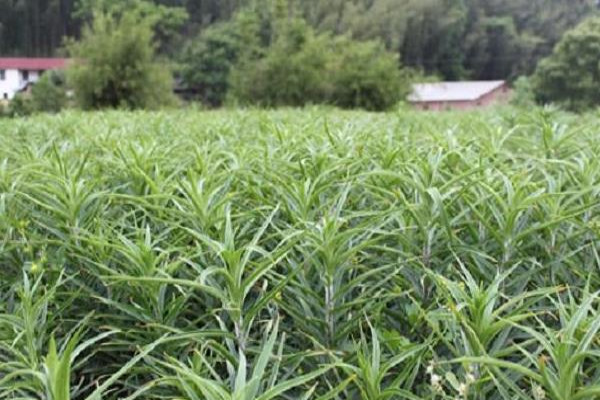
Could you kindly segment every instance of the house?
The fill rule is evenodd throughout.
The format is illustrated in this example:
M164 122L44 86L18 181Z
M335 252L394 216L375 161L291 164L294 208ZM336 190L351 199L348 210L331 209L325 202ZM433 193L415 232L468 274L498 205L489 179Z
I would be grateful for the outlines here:
M502 104L507 103L510 97L510 89L505 81L500 80L496 81L470 81L448 82L422 83L413 85L413 91L407 100L415 107L422 110L435 110L456 109L463 110L479 108L495 104Z
M11 100L17 92L27 89L32 84L36 82L45 71L57 69L64 69L67 64L67 59L59 58L0 58L0 101L4 101Z

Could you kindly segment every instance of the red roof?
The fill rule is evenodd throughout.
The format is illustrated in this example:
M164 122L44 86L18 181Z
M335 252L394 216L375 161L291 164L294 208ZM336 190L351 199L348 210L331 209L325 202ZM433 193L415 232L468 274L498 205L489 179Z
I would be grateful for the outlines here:
M10 69L33 70L40 70L61 69L66 67L68 59L62 58L0 58L0 69Z

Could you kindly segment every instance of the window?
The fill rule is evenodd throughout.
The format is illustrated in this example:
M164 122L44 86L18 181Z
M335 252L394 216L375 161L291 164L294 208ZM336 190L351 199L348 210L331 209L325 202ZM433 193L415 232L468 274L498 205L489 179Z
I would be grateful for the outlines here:
M4 100L8 100L8 93L3 93L3 98Z
M0 69L0 80L5 80L6 71L2 69Z
M21 71L22 77L22 79L26 81L30 80L29 79L29 71L25 70L23 70Z

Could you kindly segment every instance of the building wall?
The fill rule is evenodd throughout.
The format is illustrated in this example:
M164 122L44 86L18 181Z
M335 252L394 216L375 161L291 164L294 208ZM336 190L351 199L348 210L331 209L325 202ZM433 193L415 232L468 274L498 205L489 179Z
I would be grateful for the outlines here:
M492 105L503 104L507 104L510 99L511 92L507 85L504 85L484 95L478 99L473 101L427 102L421 102L413 103L414 107L421 110L443 111L444 110L466 110L484 108Z
M22 70L10 69L5 70L4 79L0 79L0 100L6 99L11 100L14 96L18 90L25 86L25 82L36 82L39 78L40 74L38 71L28 71L29 75L28 80L26 81L23 78Z

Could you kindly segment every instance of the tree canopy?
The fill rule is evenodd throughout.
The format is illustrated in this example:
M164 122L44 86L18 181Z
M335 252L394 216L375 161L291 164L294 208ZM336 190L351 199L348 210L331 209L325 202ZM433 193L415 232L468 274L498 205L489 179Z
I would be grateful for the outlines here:
M408 92L408 79L403 73L397 53L387 50L380 40L356 40L347 35L337 35L317 31L307 23L306 19L284 0L271 7L249 8L241 11L230 21L216 24L205 30L184 49L181 72L182 83L193 91L197 98L212 106L221 105L227 98L240 104L256 104L269 107L276 106L301 106L307 104L330 104L345 108L363 108L373 110L383 110L397 104Z
M288 0L289 4L318 32L349 35L353 39L382 41L388 50L398 53L404 64L447 79L471 78L476 79L511 78L532 72L538 60L548 55L565 31L597 11L597 0L309 0ZM239 9L251 6L258 10L271 9L276 0L12 0L0 0L0 55L42 56L57 54L65 36L80 37L83 24L90 21L92 8L139 8L156 16L155 36L161 43L159 53L174 55L200 33L220 23L231 20Z
M541 61L534 76L534 89L540 102L552 102L560 104L569 109L580 110L600 105L600 18L596 17L586 20L574 29L566 33L563 39L559 42L551 56Z
M68 80L74 89L79 105L86 109L111 107L112 108L153 108L170 103L172 99L172 79L169 70L156 61L153 41L152 20L143 17L135 11L128 11L118 14L97 12L92 22L84 28L81 40L69 43L68 49L73 61L67 73Z

